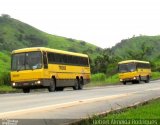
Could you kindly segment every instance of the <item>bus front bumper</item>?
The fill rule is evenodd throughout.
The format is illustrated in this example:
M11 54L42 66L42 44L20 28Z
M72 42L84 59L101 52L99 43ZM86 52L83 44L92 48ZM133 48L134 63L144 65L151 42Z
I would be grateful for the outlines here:
M139 77L134 77L130 78L120 79L120 82L129 82L139 80Z
M29 81L15 82L11 82L12 87L15 88L23 88L27 87L32 88L40 88L45 87L50 85L50 80L44 79L41 79L37 80Z

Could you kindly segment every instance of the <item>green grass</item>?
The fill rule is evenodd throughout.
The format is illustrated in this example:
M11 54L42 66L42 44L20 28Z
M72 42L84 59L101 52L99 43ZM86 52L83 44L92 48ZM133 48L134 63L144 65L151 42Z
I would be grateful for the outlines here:
M0 85L0 93L9 93L20 92L20 90L14 89L10 86L4 85Z
M109 113L105 116L104 115L102 116L95 116L91 117L88 119L83 120L77 123L71 125L77 125L75 124L84 125L88 125L93 124L93 120L94 121L102 120L100 121L107 120L105 121L109 120L111 121L112 120L116 120L114 119L121 120L119 119L123 120L130 119L130 120L141 119L149 119L154 120L152 119L157 119L159 120L160 118L160 97L159 99L153 100L141 105L126 109L123 109L119 111L116 111ZM159 122L160 124L160 121L156 121L157 122ZM119 124L115 124L113 125L117 125ZM110 125L109 123L108 125ZM138 123L137 125L139 125ZM153 123L152 125L154 125Z
M115 74L115 75L107 77L105 80L106 83L109 83L114 84L119 83L119 79L118 74Z
M111 114L103 118L112 119L160 119L160 99L157 100L153 101L145 105L136 107L137 108L133 108L126 110L126 111L114 114Z
M152 78L151 79L153 80L160 79L160 72L152 72L151 76L152 74Z
M105 81L106 77L107 76L103 73L99 73L91 75L91 80L92 82L96 82L99 81L97 82L104 81Z
M119 84L120 82L119 81L118 74L116 74L112 76L108 76L103 73L99 73L91 75L91 83L90 83L86 86L103 86L113 84Z

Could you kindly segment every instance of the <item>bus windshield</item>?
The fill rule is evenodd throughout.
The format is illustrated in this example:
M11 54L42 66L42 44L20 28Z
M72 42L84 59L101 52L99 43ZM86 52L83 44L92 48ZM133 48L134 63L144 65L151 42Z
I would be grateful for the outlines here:
M119 68L118 68L120 73L128 72L132 72L136 70L136 64L134 63L126 63L122 64L119 64Z
M42 68L42 53L40 52L29 52L25 53L21 53L13 54L12 57L12 63L11 70L13 71L28 70L38 69Z

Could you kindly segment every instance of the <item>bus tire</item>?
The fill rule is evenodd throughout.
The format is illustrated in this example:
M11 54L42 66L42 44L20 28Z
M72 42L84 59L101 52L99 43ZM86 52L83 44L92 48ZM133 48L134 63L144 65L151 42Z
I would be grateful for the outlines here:
M124 84L122 85L126 85L126 81L121 82Z
M83 82L83 78L80 78L80 79L78 87L79 90L82 90L83 88L84 83Z
M79 88L79 81L80 80L76 79L73 87L74 90L78 90Z
M145 83L149 83L150 82L150 78L151 77L147 76L145 82Z
M30 88L23 88L23 93L29 93L30 92Z
M139 76L137 81L138 85L141 81L141 76Z
M63 91L64 89L64 87L56 87L56 91Z
M138 82L136 81L132 81L132 84L136 84Z
M56 86L55 81L56 80L52 79L49 87L48 88L49 93L50 92L54 92L56 90Z

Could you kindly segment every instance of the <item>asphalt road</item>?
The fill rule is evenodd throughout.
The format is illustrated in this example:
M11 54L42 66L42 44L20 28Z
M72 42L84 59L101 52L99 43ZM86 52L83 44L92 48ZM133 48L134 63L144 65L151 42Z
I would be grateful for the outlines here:
M14 120L18 119L18 122L22 124L30 124L28 119L33 122L37 121L39 122L35 124L43 125L50 124L62 124L67 123L98 114L121 108L126 107L137 104L141 102L155 98L160 97L160 80L156 80L158 81L153 81L149 83L134 84L110 86L102 87L84 88L84 90L78 90L76 91L71 89L67 89L61 92L54 92L50 93L46 91L36 92L32 92L27 94L23 93L7 94L0 94L0 118L3 119L14 119ZM0 123L7 122L2 120ZM19 120L23 118L23 121ZM13 120L9 122L14 122Z

